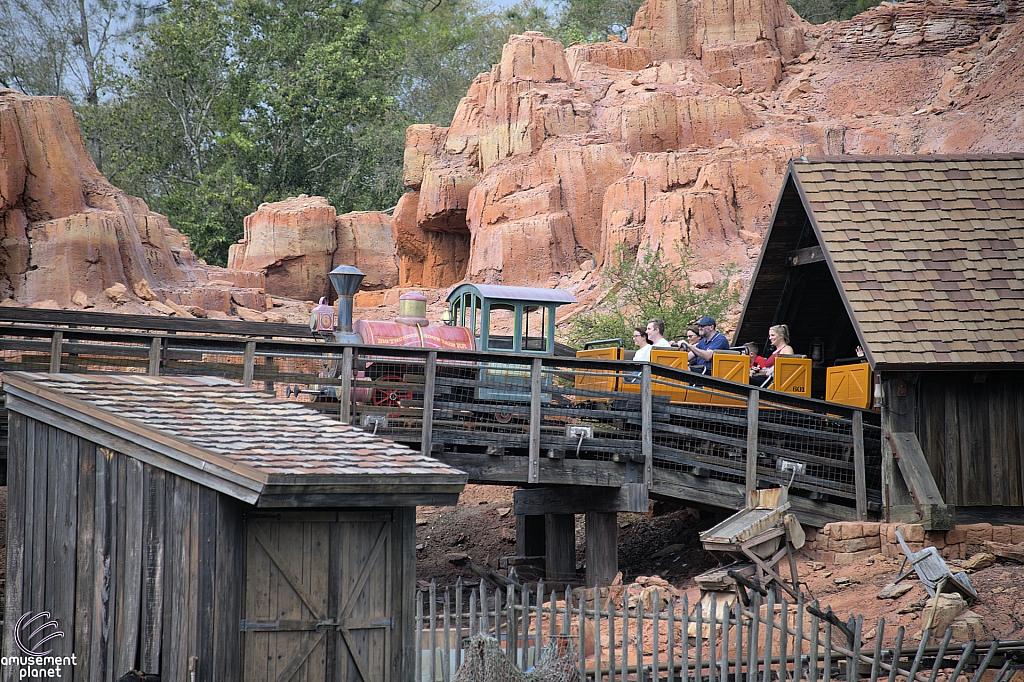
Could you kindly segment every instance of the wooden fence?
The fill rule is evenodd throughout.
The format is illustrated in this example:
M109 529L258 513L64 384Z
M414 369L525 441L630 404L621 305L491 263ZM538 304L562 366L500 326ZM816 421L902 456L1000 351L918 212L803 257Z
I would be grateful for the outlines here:
M792 482L790 500L801 521L814 526L838 520L867 519L881 510L881 433L878 413L770 391L665 366L522 354L337 344L291 338L302 330L292 325L268 325L262 337L253 323L188 320L0 309L0 371L213 375L234 379L257 391L299 401L380 435L413 446L468 473L472 482L619 487L627 483L646 483L650 494L734 509L743 507L749 489L790 483L790 475L776 468L783 459L806 465Z
M903 647L910 637L902 625L897 629L893 646L882 648L887 628L884 617L876 622L874 635L865 644L863 617L850 617L845 622L816 602L805 604L802 593L796 603L776 599L774 591L750 593L744 600L717 601L714 592L701 604L689 604L686 596L663 598L655 588L631 607L598 596L599 590L547 592L541 582L534 592L525 585L491 589L483 581L478 588L464 590L460 581L455 588L438 592L435 583L417 593L416 682L451 682L462 663L464 642L477 633L497 638L509 661L526 671L539 659L540 650L554 635L572 636L584 678L596 682L646 682L688 680L699 682L819 682L866 680L934 682L939 678L954 680L963 672L978 682L989 668L998 671L987 682L1005 682L1018 670L1024 670L1024 641L951 644L952 628L934 639L926 628L917 647Z

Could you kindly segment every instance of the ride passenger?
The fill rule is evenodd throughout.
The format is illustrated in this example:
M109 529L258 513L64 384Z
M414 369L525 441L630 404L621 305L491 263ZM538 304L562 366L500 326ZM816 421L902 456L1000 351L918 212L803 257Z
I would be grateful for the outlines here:
M663 320L658 318L654 318L648 321L646 328L646 333L652 349L656 347L671 347L670 343L664 336L665 324ZM648 351L646 360L649 360L651 350Z
M697 323L700 339L695 345L685 344L685 349L690 351L689 361L691 370L706 373L712 362L714 350L729 350L729 343L726 337L718 331L715 319L709 316L704 316Z
M784 324L770 326L768 333L768 338L770 345L776 350L764 361L764 368L768 369L774 367L775 358L780 355L791 355L795 353L790 343L790 331L788 325Z
M753 342L748 342L743 345L747 349L750 359L751 376L759 369L764 369L765 358L759 355L759 348L757 344Z
M632 338L638 349L635 353L633 359L635 362L644 361L649 361L652 347L645 329L640 327L636 327L633 332Z

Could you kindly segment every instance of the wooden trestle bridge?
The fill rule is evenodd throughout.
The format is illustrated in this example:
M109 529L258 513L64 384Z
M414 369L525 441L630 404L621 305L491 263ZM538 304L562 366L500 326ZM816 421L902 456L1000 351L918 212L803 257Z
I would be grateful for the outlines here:
M780 461L804 463L805 469L793 478L790 496L794 511L806 525L876 517L881 507L881 433L878 413L768 391L662 366L519 354L396 347L328 345L297 325L162 318L0 308L0 371L216 376L234 379L255 391L305 403L349 423L406 444L467 472L470 482L530 487L569 486L604 489L612 497L630 484L645 485L649 496L724 509L741 509L749 489L790 482L791 473L780 470ZM605 390L615 375L634 391Z

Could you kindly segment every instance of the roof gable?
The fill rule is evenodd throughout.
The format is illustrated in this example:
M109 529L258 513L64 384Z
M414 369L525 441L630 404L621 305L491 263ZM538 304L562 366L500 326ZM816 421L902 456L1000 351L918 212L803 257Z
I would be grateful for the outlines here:
M822 157L791 162L787 182L792 178L811 220L843 297L876 367L1024 364L1024 156Z

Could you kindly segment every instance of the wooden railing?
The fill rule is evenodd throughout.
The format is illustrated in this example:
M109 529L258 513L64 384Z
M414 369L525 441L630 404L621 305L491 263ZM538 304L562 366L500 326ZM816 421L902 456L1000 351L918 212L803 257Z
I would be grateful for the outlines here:
M73 326L101 321L78 312L62 326L0 321L0 371L218 375L282 398L305 402L344 421L419 449L469 472L471 481L508 484L620 486L626 483L647 483L652 494L734 509L744 506L747 489L790 483L790 474L777 469L781 460L803 463L805 470L792 480L790 500L802 521L814 525L842 519L864 519L881 509L880 460L882 459L878 413L764 390L664 366L585 359L385 346L340 346L314 340L245 335L232 326L215 327L224 333L198 332L193 320L171 322L158 318L131 319L129 325L115 316L99 316L107 325L102 328ZM149 319L175 329L145 330L136 327ZM267 330L293 333L302 328Z
M713 592L702 605L651 589L641 598L603 597L600 590L545 592L545 584L490 589L485 582L467 592L460 583L440 593L432 581L429 590L417 591L415 679L419 682L451 682L463 661L468 638L480 634L496 638L508 660L521 669L530 669L540 657L541 649L557 636L571 636L579 669L586 680L620 682L688 679L711 682L819 682L866 680L934 682L940 677L955 681L961 673L973 673L972 682L977 682L990 667L998 671L990 682L1004 682L1012 676L1024 654L1024 641L951 644L952 628L932 637L932 630L924 628L919 646L904 648L905 627L898 627L892 646L884 646L887 626L883 617L867 630L862 616L841 620L828 608L822 609L817 601L805 605L802 593L794 604L776 598L775 593L740 592L745 599L718 603Z

